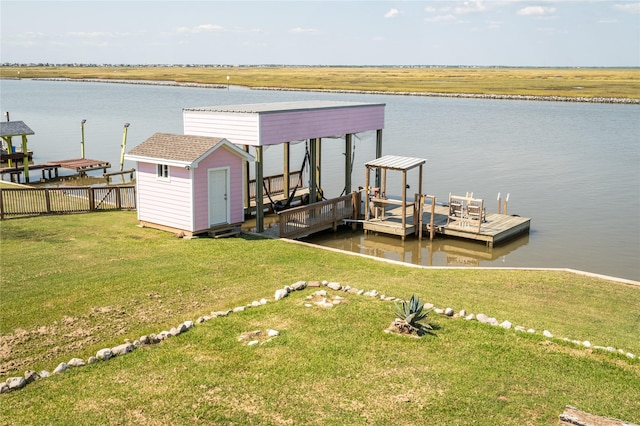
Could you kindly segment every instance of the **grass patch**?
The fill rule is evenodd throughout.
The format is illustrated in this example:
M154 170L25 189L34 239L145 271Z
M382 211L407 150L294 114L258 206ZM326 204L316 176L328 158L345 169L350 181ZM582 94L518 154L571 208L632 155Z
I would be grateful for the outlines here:
M594 98L599 97L640 99L640 69L633 68L410 68L360 67L113 67L58 67L6 66L0 68L0 76L14 78L19 70L21 78L89 78L112 79L155 80L226 85L229 75L231 84L249 87L312 89L327 89L392 92L488 94L509 95L576 97Z
M329 310L304 307L310 288L280 301L207 322L176 338L103 363L83 367L35 383L18 392L0 395L0 414L10 424L108 424L229 423L260 424L409 424L426 417L441 423L488 424L547 424L555 422L567 403L589 412L640 422L640 362L621 355L582 348L556 339L550 344L542 336L517 333L476 323L430 315L436 334L418 340L382 333L392 320L393 303L340 292L348 301ZM75 356L86 359L100 349L163 330L216 310L228 309L272 296L275 289L299 280L330 280L407 299L412 293L437 306L479 312L555 334L640 353L640 288L563 273L538 271L432 270L404 267L289 243L252 237L184 240L163 232L137 227L135 212L109 212L6 220L1 222L0 291L0 360L3 378L20 375L27 369L49 370ZM247 347L236 340L243 331L277 328L282 335L263 345Z

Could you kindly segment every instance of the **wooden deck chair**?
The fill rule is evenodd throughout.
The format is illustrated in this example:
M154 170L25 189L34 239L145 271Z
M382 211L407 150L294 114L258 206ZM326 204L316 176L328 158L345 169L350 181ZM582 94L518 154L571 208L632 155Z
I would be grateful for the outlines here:
M447 223L448 225L452 219L455 220L463 218L464 208L464 204L462 200L454 199L450 194L449 201L449 211Z
M482 199L480 202L476 201L470 202L467 206L467 211L468 215L471 220L479 220L482 222L486 222L486 210L483 205Z

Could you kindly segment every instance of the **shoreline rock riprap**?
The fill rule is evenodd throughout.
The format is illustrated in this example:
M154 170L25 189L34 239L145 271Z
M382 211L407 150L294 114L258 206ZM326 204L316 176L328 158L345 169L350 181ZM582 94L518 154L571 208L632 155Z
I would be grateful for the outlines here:
M256 308L269 303L269 299L263 298L259 300L254 300L248 304L221 311L214 311L207 315L201 316L195 321L188 320L169 330L163 330L158 333L141 336L133 342L127 339L124 343L113 347L100 349L95 355L86 360L74 357L67 362L61 362L51 373L45 369L38 373L32 370L27 370L22 377L9 377L4 382L0 382L0 394L21 389L34 381L49 377L53 374L62 374L72 368L77 368L125 355L144 345L153 345L186 332L200 324L219 317L224 317L235 313L239 313L251 308ZM346 298L329 292L335 292L362 296L383 301L394 301L400 299L393 296L381 294L376 290L367 290L354 288L348 285L344 286L338 282L320 281L299 281L275 290L273 300L278 301L287 297L293 292L313 288L318 289L306 298L305 307L318 307L328 309L346 302ZM535 334L536 330L519 325L515 326L508 320L500 321L483 313L468 313L464 308L457 312L451 307L439 308L431 303L424 303L424 309L451 318L458 318L470 321L476 321L509 330L513 329L518 332ZM259 346L268 342L280 335L279 331L272 329L267 329L264 335L260 330L243 333L237 340L249 346ZM560 340L586 348L618 353L632 359L637 359L635 354L616 347L594 345L588 340L570 339L565 337ZM543 330L542 335L548 339L557 339L549 330ZM261 340L261 336L266 336L267 340Z
M419 92L399 91L360 90L340 89L287 88L283 87L248 87L248 89L254 90L277 91L315 92L326 93L361 94L381 95L412 96L479 99L500 100L542 101L553 102L572 102L618 104L640 105L640 99L611 97L577 97L534 95L485 94L462 93ZM36 80L70 82L87 82L167 86L203 88L226 89L228 85L156 80L101 79L97 78L83 78L79 79L65 78L32 78Z

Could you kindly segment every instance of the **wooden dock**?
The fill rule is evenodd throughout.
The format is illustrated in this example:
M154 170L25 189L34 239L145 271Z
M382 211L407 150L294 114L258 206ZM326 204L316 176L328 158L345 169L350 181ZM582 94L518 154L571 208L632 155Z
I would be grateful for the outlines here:
M449 206L435 206L433 227L436 234L476 241L483 242L490 247L529 231L531 218L493 213L486 213L485 220L480 223L476 220L462 219L453 221L449 220ZM398 208L386 210L383 216L363 222L363 227L366 231L377 232L401 236L418 235L421 226L424 233L429 233L431 219L430 206L424 206L427 211L423 213L421 222L415 223L412 213L405 218L405 228L402 227L402 210Z
M63 168L73 170L81 176L86 176L87 172L95 170L103 170L105 174L111 166L109 162L99 160L83 159L69 159L49 162L41 164L28 164L28 171L40 170L42 173L42 180L49 180L59 177L58 169ZM0 175L3 179L5 175L9 175L10 181L20 183L24 172L24 165L16 165L18 166L0 168ZM29 183L28 180L25 179L25 183Z
M42 174L42 180L49 179L50 181L53 177L52 172L57 179L58 175L58 169L61 167L60 164L54 163L45 163L43 164L33 164L28 166L29 171L41 170ZM3 176L8 174L11 182L20 183L22 176L24 172L24 166L20 165L20 166L0 168L0 176L5 177Z
M107 173L107 169L111 167L110 163L106 161L89 159L80 158L76 159L61 160L52 162L53 163L59 164L61 168L72 170L79 174L81 176L85 176L87 172L97 170L103 170L103 173Z
M20 152L15 152L10 154L6 153L0 154L0 163L4 164L8 164L9 161L18 161L22 162L23 161L25 156L24 153ZM33 151L28 151L27 154L27 161L32 161L33 159Z

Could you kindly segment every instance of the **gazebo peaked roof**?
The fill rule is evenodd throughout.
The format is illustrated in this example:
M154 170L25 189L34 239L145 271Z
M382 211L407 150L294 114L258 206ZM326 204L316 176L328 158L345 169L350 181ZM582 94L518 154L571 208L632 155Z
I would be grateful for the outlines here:
M8 137L28 135L35 135L34 131L27 126L23 121L7 121L5 122L0 122L0 137Z
M156 133L139 145L133 148L126 156L127 159L133 161L142 161L154 163L162 163L170 165L196 167L200 160L204 158L214 151L223 147L231 151L237 155L248 161L253 161L253 157L241 149L224 138L160 133Z
M404 157L391 155L387 155L365 163L366 167L382 168L394 170L404 171L412 169L426 163L426 159L408 157Z

